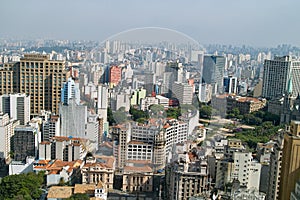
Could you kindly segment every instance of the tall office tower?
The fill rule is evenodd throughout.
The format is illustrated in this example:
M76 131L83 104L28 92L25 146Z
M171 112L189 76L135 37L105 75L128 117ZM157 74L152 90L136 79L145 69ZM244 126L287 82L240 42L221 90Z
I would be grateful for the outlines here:
M79 83L75 83L75 81L70 77L67 82L63 83L63 85L61 91L61 101L64 105L68 105L70 103L70 99L74 99L77 105L81 104L80 103L80 96Z
M144 84L144 88L146 89L146 93L148 97L149 96L154 92L155 74L153 72L146 72L145 75Z
M43 124L43 130L42 141L50 141L51 138L55 136L60 136L60 119L58 115L51 115L49 119Z
M224 77L224 92L230 94L237 94L237 77L227 76L229 77Z
M36 157L37 155L38 136L37 129L30 126L18 125L20 126L16 126L14 130L13 143L14 160L19 161L25 161L25 160L27 156L31 156Z
M113 155L116 159L116 167L118 168L122 168L125 166L126 162L127 148L127 144L130 140L131 134L131 127L130 123L125 123L127 124L119 124L115 126L112 127L112 131L113 151Z
M161 94L164 94L164 96L171 97L172 92L171 88L173 83L174 83L174 80L172 72L167 72L163 73L163 84L161 86Z
M282 160L281 177L279 193L279 199L290 199L291 192L294 190L296 183L300 178L300 121L292 121L290 127L290 132L285 133L284 138L283 153Z
M19 120L21 125L26 125L28 121L29 123L30 117L30 97L25 94L7 94L0 96L0 112L7 113L9 114L10 118L12 118L18 120Z
M183 83L175 82L173 85L172 93L172 97L173 97L178 99L180 104L192 104L193 98L193 87L187 83Z
M14 134L14 129L18 124L19 126L19 121L10 119L8 114L6 113L0 113L0 142L1 140L0 147L0 158L4 159L8 159L10 155L9 156L9 152L11 151L11 139Z
M210 84L202 83L203 84L199 84L199 88L198 97L200 102L204 102L206 103L210 101L212 97L212 88Z
M284 137L284 131L280 131L275 141L274 147L273 148L273 152L272 152L270 157L269 178L268 190L267 193L266 200L276 200L278 199L281 176L282 158L282 153Z
M161 93L170 98L172 95L172 86L174 82L178 82L182 83L183 75L183 70L182 63L176 62L171 62L166 64L168 65L165 67L165 71L163 74L163 83L161 91Z
M111 88L118 85L121 81L122 75L122 68L118 66L111 66L109 72L109 80L110 86Z
M102 117L105 123L107 120L107 116L108 100L108 89L107 85L99 85L98 88L97 93L98 91L97 98L97 113L101 119Z
M14 88L17 92L24 93L30 95L31 113L33 115L37 115L43 110L48 110L58 114L59 110L59 106L61 94L62 83L66 81L69 73L65 68L65 63L62 61L57 61L49 60L49 56L45 55L29 54L24 56L17 64L15 72L16 73L15 88Z
M86 134L87 114L87 107L84 105L77 105L74 101L70 101L69 105L65 105L61 104L59 109L61 124L61 136L67 136L65 137L71 136L76 137L85 138Z
M225 57L221 56L204 56L202 78L205 83L214 85L214 90L213 92L214 94L223 92L223 79L225 68Z
M176 81L176 82L180 82L181 84L183 77L183 68L182 63L181 63L177 61L178 62L172 62L168 63L165 69L166 72L171 72L173 76L173 80L172 83Z
M15 63L7 63L2 66L2 68L0 65L0 95L5 94L10 94L14 92L14 83L13 85L14 75L13 68Z
M166 147L165 149L166 141L165 136L163 131L160 131L160 132L154 135L153 152L153 162L152 162L156 170L157 169L162 169L165 167L166 163Z
M263 89L262 96L269 99L273 98L280 97L288 91L295 97L299 94L300 90L300 61L295 61L289 56L285 56L281 57L275 57L274 60L265 60L264 66L263 79Z

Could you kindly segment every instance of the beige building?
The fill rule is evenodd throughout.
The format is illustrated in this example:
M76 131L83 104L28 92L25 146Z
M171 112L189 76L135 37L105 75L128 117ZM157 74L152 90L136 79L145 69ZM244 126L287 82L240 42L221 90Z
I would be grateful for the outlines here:
M131 127L129 123L125 124L120 124L112 127L112 132L113 150L113 154L116 159L116 166L119 168L123 168L125 164L127 152L127 144L130 140Z
M296 183L300 178L300 121L292 121L290 127L290 132L285 133L284 138L283 154L282 158L282 162L281 179L279 193L279 199L285 200L286 199L290 199L290 195L294 188L296 184Z
M131 160L126 163L126 165L123 170L123 181L122 190L128 192L139 192L137 191L144 192L152 192L153 190L153 170L150 166L151 162L145 161L144 161Z
M0 89L0 94L14 93L25 93L26 95L30 95L31 113L33 115L37 115L43 110L47 110L51 111L55 113L59 113L59 106L61 95L61 91L62 83L66 81L69 75L68 71L65 68L65 64L63 61L59 61L49 60L49 56L45 55L33 54L26 54L20 61L13 64L9 64L4 66L0 71L1 78Z
M251 112L257 111L265 107L266 105L266 99L260 99L252 97L244 97L232 95L224 94L212 97L212 106L213 108L218 110L221 116L226 116L227 113L231 111L235 108L239 109L241 115L246 114L253 113Z
M98 156L97 158L91 157L87 158L86 163L83 167L81 171L82 173L82 183L87 184L96 184L100 182L100 181L106 185L108 190L109 189L113 189L113 184L115 165L115 158L111 156Z
M7 94L15 93L14 92L14 83L13 85L14 78L13 67L15 63L6 63L1 67L0 68L0 95Z
M270 156L269 179L268 189L267 193L266 200L276 200L278 199L281 176L282 159L282 155L283 143L284 137L283 139L284 133L283 131L278 133L278 135L274 145L273 150Z
M185 200L190 198L195 195L202 194L207 191L208 187L208 172L207 161L198 159L196 155L191 152L186 154L179 153L179 157L178 160L169 165L166 170L166 175L167 187L169 199L176 200Z

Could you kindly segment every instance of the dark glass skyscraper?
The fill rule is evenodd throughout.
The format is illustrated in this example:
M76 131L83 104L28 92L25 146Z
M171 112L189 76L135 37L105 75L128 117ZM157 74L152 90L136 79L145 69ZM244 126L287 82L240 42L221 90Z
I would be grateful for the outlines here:
M202 73L202 81L208 84L214 85L213 86L213 93L222 93L223 91L223 79L225 67L225 57L221 56L204 56L203 66Z

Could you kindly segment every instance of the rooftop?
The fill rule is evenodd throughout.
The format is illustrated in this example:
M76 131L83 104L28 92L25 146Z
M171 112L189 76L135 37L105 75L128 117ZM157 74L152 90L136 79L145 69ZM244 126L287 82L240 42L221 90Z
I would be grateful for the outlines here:
M54 186L50 187L50 188L48 192L47 198L53 198L62 199L71 197L73 193L73 190L74 188L70 186Z

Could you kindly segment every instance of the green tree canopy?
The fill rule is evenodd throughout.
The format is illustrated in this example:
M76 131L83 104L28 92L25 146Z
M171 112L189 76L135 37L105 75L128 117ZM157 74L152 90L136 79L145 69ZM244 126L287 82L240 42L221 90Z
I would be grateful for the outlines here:
M43 183L44 179L44 174L45 173L41 172L38 174L33 173L5 176L2 180L0 186L0 199L37 199L41 196L42 192L40 189Z
M170 118L178 119L179 117L180 115L181 117L181 109L179 108L169 108L167 111L167 117Z
M135 122L136 121L141 118L148 119L149 117L147 112L145 111L139 110L135 108L132 106L131 105L129 112L132 116L132 118Z
M212 114L212 112L213 110L211 106L206 105L202 105L199 110L200 114L200 116L201 118L210 119Z
M89 200L90 199L88 195L86 194L74 194L69 198L66 200Z

